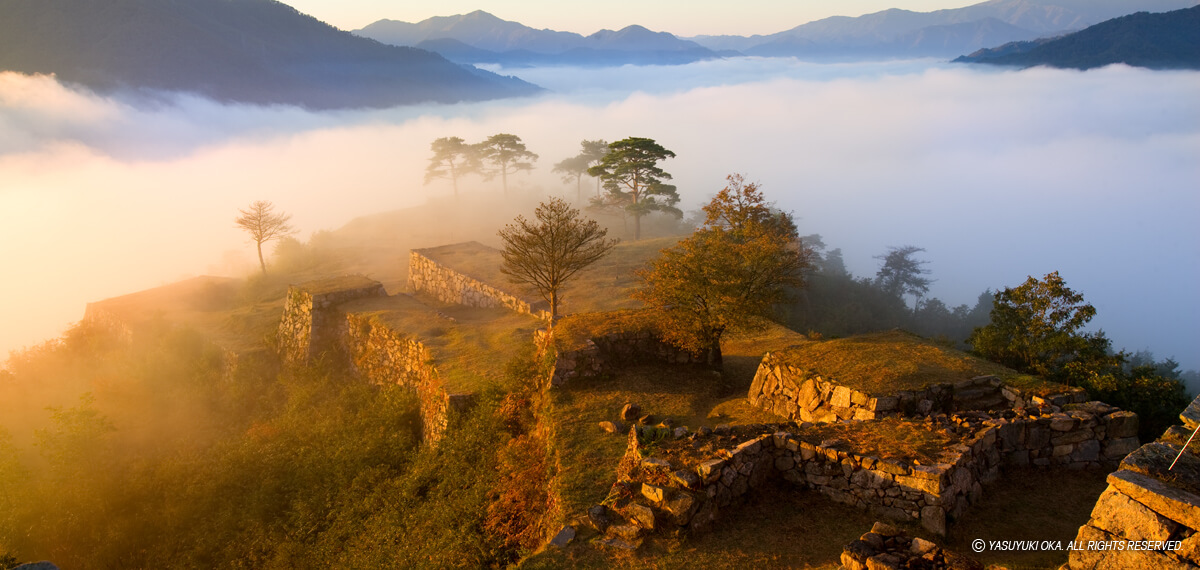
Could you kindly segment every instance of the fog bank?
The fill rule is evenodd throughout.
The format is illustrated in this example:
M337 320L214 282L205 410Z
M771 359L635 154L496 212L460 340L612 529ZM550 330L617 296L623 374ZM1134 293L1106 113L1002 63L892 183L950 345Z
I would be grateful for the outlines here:
M924 246L935 280L930 293L952 304L973 302L977 293L1057 270L1099 310L1096 321L1121 348L1148 348L1197 369L1200 305L1193 292L1200 269L1200 232L1192 224L1200 205L1195 185L1200 178L1200 72L1150 72L1121 66L1086 72L1037 69L1022 71L979 70L928 62L821 65L782 60L738 59L676 67L501 70L555 90L544 97L493 103L320 113L285 107L224 106L190 97L168 97L150 104L71 91L49 78L0 74L0 255L7 277L0 293L0 353L53 336L82 315L84 303L201 273L231 273L251 265L252 248L232 223L238 208L263 198L292 213L302 233L338 227L358 215L404 207L450 193L448 183L421 185L432 139L448 135L476 141L499 132L518 134L541 159L534 174L511 179L527 193L575 195L549 168L577 151L580 139L652 137L679 156L666 163L688 208L695 208L722 186L726 174L737 171L761 183L768 196L796 214L802 233L821 233L830 247L841 247L852 273L874 275L877 255L893 244ZM500 194L499 182L472 182L466 193Z

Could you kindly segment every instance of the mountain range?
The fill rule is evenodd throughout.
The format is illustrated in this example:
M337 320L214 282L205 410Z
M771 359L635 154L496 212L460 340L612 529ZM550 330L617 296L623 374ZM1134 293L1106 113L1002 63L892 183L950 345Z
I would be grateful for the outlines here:
M950 57L1012 42L1062 35L1119 16L1141 11L1163 12L1197 5L1200 0L990 0L968 7L927 12L892 9L856 17L837 16L811 22L771 35L678 37L665 32L653 32L637 25L617 31L604 30L588 36L553 30L539 30L480 11L462 15L432 18L416 23L381 20L354 32L387 44L419 47L437 52L454 61L474 63L596 65L635 63L683 63L722 56L741 55L819 59Z
M511 66L564 64L569 65L677 64L716 58L718 54L692 41L684 40L665 32L654 32L638 25L632 25L616 31L602 30L588 36L575 33L532 28L519 23L504 20L481 10L462 15L430 18L416 24L393 20L381 20L353 32L358 35L396 46L411 46L437 52L451 60L466 63L500 63Z
M339 30L274 0L5 0L0 3L0 70L54 74L61 80L103 91L186 91L219 100L267 104L292 104L315 108L380 107L411 103L493 99L537 92L539 88L515 78L505 77L451 62L429 51L386 45Z
M1075 33L1052 39L1028 42L1013 42L996 48L986 49L958 58L955 62L984 63L1027 67L1041 65L1063 68L1087 69L1118 63L1158 69L1200 69L1200 5L1192 8L1162 13L1138 13L1109 20Z

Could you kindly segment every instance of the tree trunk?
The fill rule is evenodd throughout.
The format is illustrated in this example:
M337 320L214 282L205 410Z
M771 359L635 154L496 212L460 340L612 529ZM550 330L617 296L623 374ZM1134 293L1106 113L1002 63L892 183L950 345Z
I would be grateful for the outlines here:
M706 362L708 366L716 370L722 370L723 366L723 359L720 342L720 335L715 335L712 339L706 355Z
M550 291L550 326L552 327L554 322L557 317L558 304L559 302L557 294L557 290L552 288Z
M635 214L635 241L640 241L640 226L641 214Z
M257 251L261 269L263 274L266 274L265 264L262 252L262 241L256 242L257 246Z
M502 184L505 196L509 195L508 194L507 183L507 170L505 166L501 171L502 177Z

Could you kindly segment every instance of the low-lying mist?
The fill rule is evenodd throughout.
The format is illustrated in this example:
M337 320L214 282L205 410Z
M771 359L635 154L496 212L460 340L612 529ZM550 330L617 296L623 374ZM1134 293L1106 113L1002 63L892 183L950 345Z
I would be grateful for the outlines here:
M239 274L256 269L253 248L232 222L238 210L261 198L292 214L303 239L314 231L339 227L357 216L402 208L451 195L449 182L422 183L432 139L455 135L474 143L500 131L518 135L541 158L534 173L510 178L513 196L575 195L575 187L549 171L553 164L578 152L581 139L651 137L679 155L662 166L675 177L685 209L694 209L723 186L725 174L740 172L761 184L768 197L796 215L802 234L820 233L830 248L842 248L850 272L873 276L888 245L925 247L935 295L950 304L973 303L978 293L1057 271L1099 309L1093 325L1108 332L1116 347L1153 349L1159 357L1175 356L1186 369L1200 367L1192 346L1200 334L1194 283L1200 275L1200 233L1193 224L1200 201L1194 188L1200 177L1200 72L1154 72L1120 66L1085 72L1038 69L1022 71L979 70L930 62L818 65L785 60L737 59L675 67L503 70L554 90L539 98L477 104L316 113L297 108L229 106L187 96L101 97L64 87L51 78L0 74L0 257L7 278L0 293L0 354L56 336L93 301L204 273ZM464 210L502 196L500 182L470 178L459 199ZM594 181L584 179L584 193L594 192Z

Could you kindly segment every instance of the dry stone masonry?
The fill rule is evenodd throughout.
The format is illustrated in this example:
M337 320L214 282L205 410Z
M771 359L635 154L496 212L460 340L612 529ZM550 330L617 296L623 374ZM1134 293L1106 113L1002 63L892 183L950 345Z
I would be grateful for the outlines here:
M697 362L693 355L659 339L653 332L645 330L608 333L584 340L581 347L573 350L560 350L552 346L552 336L544 330L537 330L534 339L540 351L555 350L555 360L550 377L550 386L561 386L575 379L598 377L616 368L639 362L661 362L684 364Z
M426 293L442 302L475 307L504 307L523 314L529 314L542 319L549 319L548 306L544 301L533 301L488 283L440 261L438 256L452 250L460 254L468 254L477 259L484 258L499 267L500 251L475 242L466 242L442 247L412 250L410 256L408 287L410 291Z
M945 535L949 526L983 497L985 486L998 478L1004 465L1029 465L1097 469L1112 464L1137 446L1137 416L1096 401L1060 407L1049 405L993 413L974 411L902 421L954 437L933 461L916 462L882 458L853 451L842 440L808 441L802 436L816 424L785 424L704 430L688 435L686 430L633 426L612 497L626 497L612 502L615 512L631 522L626 525L615 524L607 540L635 541L652 532L673 529L699 530L713 523L723 511L770 479L782 479L802 489L820 492L835 501L873 512L889 520L917 522L933 533ZM687 439L670 445L687 445L694 449L713 449L707 456L690 461L657 452L665 447L655 441Z
M337 307L349 301L366 297L385 297L387 293L381 283L362 276L350 276L316 281L289 286L283 315L278 330L279 351L286 362L305 365L315 356L336 345L345 329L345 316Z
M474 394L453 394L447 391L429 350L416 337L390 329L373 316L352 313L347 315L346 343L352 367L358 375L378 384L395 384L412 388L418 393L424 440L432 442L440 440L447 430L451 410L464 411L474 400Z
M381 283L362 277L356 276L310 282L290 287L278 334L280 351L285 360L295 363L307 363L322 351L336 348L348 356L352 370L363 379L379 384L397 384L414 389L418 395L424 440L433 444L443 436L448 426L450 410L467 408L473 400L472 394L452 394L447 391L435 366L433 357L419 339L388 327L372 315L347 312L344 308L352 301L368 298L383 298L388 296Z
M897 528L883 522L876 522L868 533L863 534L859 539L844 547L840 561L846 570L903 569L918 570L983 570L983 565L974 559L946 550L927 540L909 537Z
M872 394L841 385L837 381L787 363L777 353L767 353L760 364L748 394L751 404L792 421L832 422L844 420L866 420L898 415L921 416L967 410L1018 408L1034 405L1050 404L1058 406L1086 401L1086 393L1079 389L1067 389L1062 393L1043 398L1022 393L1018 388L1004 385L996 376L980 376L951 383L932 384L920 390L902 390L889 394Z
M1200 567L1200 457L1191 446L1181 453L1188 439L1200 423L1200 396L1180 416L1184 427L1172 426L1159 440L1144 445L1124 458L1119 469L1108 476L1109 485L1097 501L1089 521L1079 529L1068 563L1070 569L1114 568L1147 569Z

